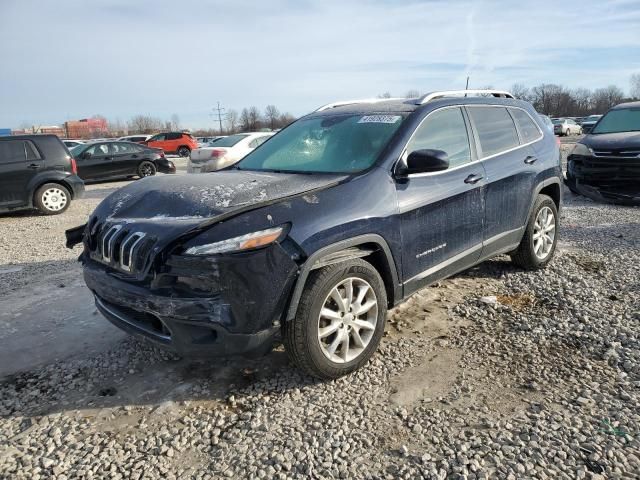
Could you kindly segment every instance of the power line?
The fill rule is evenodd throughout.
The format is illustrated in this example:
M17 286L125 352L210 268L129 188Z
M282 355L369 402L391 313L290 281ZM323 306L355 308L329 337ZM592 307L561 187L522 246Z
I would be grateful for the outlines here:
M217 107L213 107L212 109L214 113L210 115L212 116L216 116L217 114L219 125L219 131L221 135L222 133L222 118L223 114L226 116L226 113L223 113L226 109L220 107L220 103L218 100L217 105Z

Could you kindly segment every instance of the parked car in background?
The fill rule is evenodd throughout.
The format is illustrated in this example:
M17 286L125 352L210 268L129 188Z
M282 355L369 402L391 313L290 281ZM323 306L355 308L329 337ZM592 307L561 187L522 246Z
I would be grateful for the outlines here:
M92 181L116 178L137 176L141 178L154 175L158 172L165 173L175 173L176 168L172 161L168 160L162 150L141 145L130 142L109 141L77 146L71 151L77 163L78 174L83 180Z
M192 152L187 165L187 173L202 173L214 171L231 166L239 161L269 138L275 134L272 132L251 132L232 135L226 137L218 140L208 146L196 149Z
M420 98L335 102L299 119L247 155L236 167L206 175L165 177L129 184L105 198L89 218L88 223L67 232L67 246L84 243L82 259L85 280L99 311L116 326L186 355L224 355L269 352L275 340L281 337L291 360L307 373L328 380L357 370L374 354L384 334L387 310L426 286L499 254L508 253L515 264L528 269L542 269L552 260L556 246L561 195L560 151L554 135L543 125L532 106L506 92L463 90L431 93Z
M567 160L566 183L570 190L597 200L621 204L640 205L640 102L632 102L618 105L609 110L589 133L575 145Z
M561 136L578 135L582 133L582 127L576 123L573 119L567 118L553 118L552 122L554 126L554 134Z
M162 149L167 154L177 154L182 157L188 157L193 149L198 148L198 143L194 137L191 134L182 132L168 132L157 134L148 139L145 143L149 147Z
M130 135L121 137L116 140L120 141L128 141L142 144L152 137L152 135L140 134L136 135Z
M583 130L583 133L590 133L590 132L598 121L604 115L590 115L584 119L581 125Z
M224 138L227 136L214 136L210 137L195 137L198 142L198 148L200 148L208 146L214 143L222 138Z
M85 142L81 140L63 139L62 141L65 146L69 149L76 147L76 146L84 144Z
M554 132L554 125L550 117L546 115L540 114L538 114L539 118L541 119L543 124L548 128L549 128L551 132Z
M47 215L62 213L68 208L72 200L81 197L84 191L84 184L77 174L76 162L59 138L54 135L38 135L0 137L0 211L36 208L41 212Z

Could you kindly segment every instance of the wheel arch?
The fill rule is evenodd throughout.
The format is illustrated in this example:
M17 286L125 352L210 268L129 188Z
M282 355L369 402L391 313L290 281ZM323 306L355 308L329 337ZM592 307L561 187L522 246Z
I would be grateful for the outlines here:
M526 221L530 218L537 197L541 194L549 196L554 202L558 211L560 213L562 196L561 181L560 179L553 177L542 182L537 186L531 199L530 205Z
M298 305L310 273L316 269L355 258L362 258L369 262L379 273L384 283L388 301L388 309L396 304L402 297L402 292L397 270L389 245L382 236L375 234L366 234L338 242L324 247L313 253L300 268L299 275L293 290L286 316L284 321L292 321L297 312Z
M30 201L30 206L35 205L35 196L39 188L46 184L57 184L62 186L68 191L70 196L70 200L74 200L74 192L72 187L66 182L62 179L52 179L40 179L32 184L29 197Z

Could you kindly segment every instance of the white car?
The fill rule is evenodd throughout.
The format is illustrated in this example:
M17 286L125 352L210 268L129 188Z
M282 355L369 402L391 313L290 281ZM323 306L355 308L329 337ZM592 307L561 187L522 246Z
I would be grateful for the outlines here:
M138 135L130 135L121 137L116 140L121 141L127 141L137 143L141 143L146 142L150 137L151 139L152 135L140 134L136 134Z
M200 173L216 171L234 164L239 161L250 152L265 141L275 133L271 132L251 132L232 135L218 140L210 146L205 147L192 150L187 166L187 173Z

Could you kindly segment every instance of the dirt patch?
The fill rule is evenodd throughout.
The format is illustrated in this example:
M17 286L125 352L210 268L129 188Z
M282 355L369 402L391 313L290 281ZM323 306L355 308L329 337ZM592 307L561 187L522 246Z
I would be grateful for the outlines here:
M496 295L497 300L500 304L508 306L517 311L521 311L525 310L534 306L535 302L535 297L528 293L515 293L517 294L505 295Z

